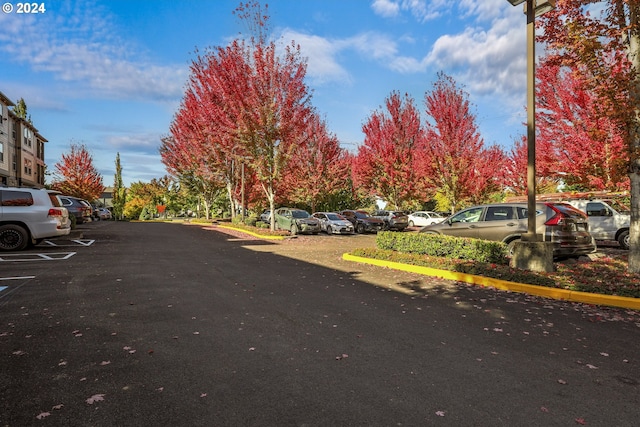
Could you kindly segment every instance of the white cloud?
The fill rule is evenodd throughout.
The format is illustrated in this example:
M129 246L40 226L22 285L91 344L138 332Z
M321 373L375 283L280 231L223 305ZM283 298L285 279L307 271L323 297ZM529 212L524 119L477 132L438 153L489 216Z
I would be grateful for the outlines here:
M355 52L366 59L380 62L385 64L394 60L398 52L397 44L389 37L378 33L372 32L361 33L351 37L340 39L329 39L318 36L301 33L287 28L282 33L282 40L287 43L293 40L300 45L302 53L308 60L308 76L317 84L325 84L331 82L351 83L352 77L340 61L349 56L351 52Z
M329 82L347 82L351 80L348 71L338 62L338 56L342 48L340 43L336 43L324 38L317 36L300 33L290 29L287 29L282 32L282 40L287 44L292 40L300 45L302 54L308 59L308 65L307 72L309 77L317 84L323 84Z
M371 6L375 13L383 17L397 17L400 11L400 7L399 4L393 1L389 0L374 0Z
M154 153L158 153L158 150L161 143L161 136L156 133L136 133L138 134L116 135L111 135L106 137L106 146L112 149L125 149L129 151L133 150L139 152Z
M7 60L25 64L35 71L50 73L55 80L72 83L76 91L90 91L97 95L119 99L148 99L163 100L179 98L188 72L187 66L157 66L137 57L143 56L139 49L117 36L117 28L111 26L109 16L105 16L100 8L75 7L70 2L66 13L39 16L36 21L34 17L0 14L0 52Z
M447 10L451 8L454 3L448 0L374 0L370 6L376 14L385 18L396 18L400 16L402 11L407 11L419 22L426 22L438 18Z
M514 8L505 0L484 0L480 1L476 0L459 0L459 7L463 12L463 16L468 17L472 17L478 21L489 21L500 17L507 9ZM522 16L522 4L517 8Z

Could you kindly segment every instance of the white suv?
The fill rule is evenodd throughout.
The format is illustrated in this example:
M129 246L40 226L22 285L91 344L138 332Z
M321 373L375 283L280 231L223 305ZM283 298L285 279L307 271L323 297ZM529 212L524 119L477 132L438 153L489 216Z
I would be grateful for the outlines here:
M47 190L41 189L14 187L0 187L0 250L11 251L24 250L29 244L36 244L46 238L68 235L70 231L70 221L67 209L61 206L55 194L49 194Z

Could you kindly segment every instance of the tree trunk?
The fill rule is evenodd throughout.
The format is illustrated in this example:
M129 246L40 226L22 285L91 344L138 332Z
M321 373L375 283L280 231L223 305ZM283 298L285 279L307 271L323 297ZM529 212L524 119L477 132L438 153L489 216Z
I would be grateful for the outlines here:
M633 121L630 125L630 159L630 166L629 170L631 197L630 242L628 271L632 273L640 273L640 34L638 30L639 23L638 8L635 6L630 8L630 27L635 30L631 31L629 42L629 49L628 56L632 63L632 67L635 73L635 79L632 84L631 92L632 102L634 109Z
M227 188L228 199L230 204L231 216L232 221L235 217L236 208L236 204L233 196L233 192L232 183L229 181L226 186Z

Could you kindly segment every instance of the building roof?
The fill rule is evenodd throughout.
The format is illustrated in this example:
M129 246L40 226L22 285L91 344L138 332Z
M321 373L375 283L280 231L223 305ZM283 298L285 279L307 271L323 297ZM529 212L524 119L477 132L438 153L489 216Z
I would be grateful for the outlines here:
M15 104L5 95L0 91L0 101L6 105L9 106L15 106Z

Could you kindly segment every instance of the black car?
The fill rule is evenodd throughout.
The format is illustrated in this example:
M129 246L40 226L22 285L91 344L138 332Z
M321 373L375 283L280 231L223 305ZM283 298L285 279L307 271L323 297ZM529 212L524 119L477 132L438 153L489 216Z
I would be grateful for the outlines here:
M374 218L365 211L359 210L344 210L339 213L352 223L357 233L363 233L370 232L377 233L385 228L385 222L378 218Z
M67 208L70 218L72 215L75 219L76 224L81 224L92 221L93 210L90 203L86 200L75 197L60 194L56 194L61 206Z

